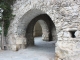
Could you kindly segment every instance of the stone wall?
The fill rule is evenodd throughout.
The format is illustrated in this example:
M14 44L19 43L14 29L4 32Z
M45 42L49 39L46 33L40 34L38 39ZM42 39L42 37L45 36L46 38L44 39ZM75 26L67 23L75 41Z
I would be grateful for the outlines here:
M33 13L32 11L29 15L29 16L26 17L26 20L30 20L30 18L33 18L39 15L40 14L42 14L47 13L45 14L49 15L56 27L56 29L57 33L56 33L58 38L55 49L55 58L56 56L55 60L79 60L80 58L80 0L17 0L12 8L13 8L13 14L16 15L14 19L15 20L12 20L9 28L8 35L7 34L8 38L7 39L9 44L11 44L18 43L20 39L20 43L25 42L26 40L23 35L18 35L18 31L21 32L18 28L22 28L24 26L19 26L21 21L19 21L23 18L22 17L24 18L26 12L30 13L27 11L33 10L31 9L36 9L41 10L37 12L37 11ZM12 50L14 50L14 48L19 47L15 45L10 46L12 47ZM42 11L44 12L39 12ZM27 18L30 17L29 19ZM25 33L24 31L23 33ZM74 36L76 37L73 37ZM22 41L23 40L25 41Z

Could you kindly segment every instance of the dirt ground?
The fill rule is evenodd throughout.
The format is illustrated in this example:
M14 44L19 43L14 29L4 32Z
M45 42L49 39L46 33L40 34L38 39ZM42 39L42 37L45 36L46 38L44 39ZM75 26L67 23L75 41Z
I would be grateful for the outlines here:
M36 39L35 37L35 46L32 46L25 49L22 49L18 51L11 51L7 50L3 51L0 51L0 60L54 60L54 58L55 46L54 42L47 42L42 40L41 37L37 37Z

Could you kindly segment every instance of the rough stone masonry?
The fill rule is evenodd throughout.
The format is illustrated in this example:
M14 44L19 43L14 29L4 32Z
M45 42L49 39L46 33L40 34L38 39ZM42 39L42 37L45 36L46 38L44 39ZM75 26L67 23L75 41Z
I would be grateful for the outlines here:
M11 50L19 50L21 48L26 48L27 44L34 44L32 33L33 25L34 25L36 21L40 20L40 22L41 26L42 24L43 32L46 32L42 34L44 35L46 39L50 38L54 41L56 41L55 44L56 44L55 49L55 60L79 60L80 58L80 0L17 0L12 7L13 9L13 13L15 16L13 20L12 20L8 31L7 40L7 48ZM28 37L25 37L25 33L26 35ZM49 37L49 35L51 36L53 37ZM28 41L29 39L29 43ZM52 28L54 29L51 29Z

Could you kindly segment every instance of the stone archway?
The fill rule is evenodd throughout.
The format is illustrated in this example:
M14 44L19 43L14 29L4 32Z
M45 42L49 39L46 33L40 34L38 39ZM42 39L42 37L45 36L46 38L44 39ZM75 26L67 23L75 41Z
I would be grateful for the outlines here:
M45 35L46 39L44 40L54 41L55 40L55 36L56 36L54 32L53 34L54 30L56 33L54 24L50 18L47 14L42 14L40 15L39 15L32 19L32 21L28 24L26 33L27 41L27 45L33 45L34 43L33 31L35 23L39 20L39 21L41 24L42 29L43 31L43 35ZM46 31L47 31L47 32L46 33Z
M34 41L33 36L33 29L35 24L39 19L39 22L42 26L43 32L45 31L48 35L49 33L48 38L49 36L49 41L57 41L56 27L55 26L53 22L49 16L45 13L42 11L38 9L32 9L30 10L21 17L18 21L18 22L17 24L15 20L14 19L10 25L8 33L8 39L7 37L8 41L8 49L15 50L19 50L21 48L26 48L27 45L33 45L34 43L34 42L33 39ZM45 30L45 26L47 26L46 28ZM48 28L48 32L46 32L47 30ZM16 27L13 26L14 24L15 26ZM45 34L45 33L42 34L46 35ZM14 31L13 29L14 27Z

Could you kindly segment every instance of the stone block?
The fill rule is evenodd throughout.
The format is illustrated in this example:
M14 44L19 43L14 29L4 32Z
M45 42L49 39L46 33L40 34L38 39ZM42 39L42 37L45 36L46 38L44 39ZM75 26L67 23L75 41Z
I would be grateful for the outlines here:
M0 49L1 51L1 46Z
M16 46L17 48L16 44L15 45L11 45L10 44L11 50L16 51Z
M20 39L21 40L16 40L16 44L23 44L23 38L22 40Z
M21 44L21 49L25 49L27 46L27 44Z
M75 34L76 37L79 38L80 38L80 31L76 31Z
M68 32L64 32L63 35L63 37L69 37L67 38L71 37L70 33Z
M27 38L23 40L23 44L27 44Z

